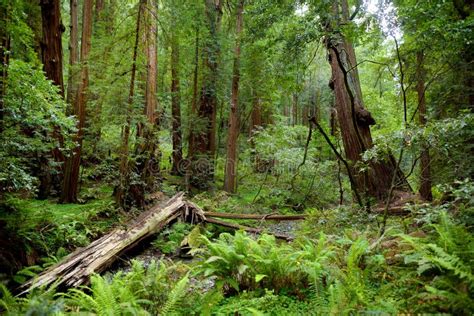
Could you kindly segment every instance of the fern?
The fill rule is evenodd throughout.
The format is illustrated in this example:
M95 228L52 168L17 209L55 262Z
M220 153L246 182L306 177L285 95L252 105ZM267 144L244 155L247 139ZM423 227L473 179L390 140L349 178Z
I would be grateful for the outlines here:
M0 284L0 295L1 293L0 302L0 312L5 310L8 314L10 312L17 307L18 303L17 299L15 298L4 284Z
M164 305L161 311L162 316L163 315L170 315L177 314L176 308L178 305L181 299L185 296L189 280L189 276L184 276L174 287L171 291L168 297L168 299Z
M474 299L472 299L474 290L474 276L472 263L474 260L474 238L463 226L455 224L450 218L446 212L439 213L439 223L430 225L433 229L433 235L423 238L416 238L406 235L400 235L406 244L410 245L413 249L405 254L405 264L416 263L418 266L418 274L426 274L425 271L431 271L434 276L429 279L425 286L426 292L420 294L420 297L431 299L433 305L442 307L456 313L464 313L470 310L474 307Z
M70 305L76 306L81 310L95 313L99 316L120 315L124 314L125 310L134 312L135 313L144 312L140 305L146 304L147 300L139 300L136 295L124 281L124 277L119 273L110 281L103 277L98 275L93 275L91 278L91 287L84 287L81 289L71 289L66 296ZM86 292L90 292L92 294L87 294Z

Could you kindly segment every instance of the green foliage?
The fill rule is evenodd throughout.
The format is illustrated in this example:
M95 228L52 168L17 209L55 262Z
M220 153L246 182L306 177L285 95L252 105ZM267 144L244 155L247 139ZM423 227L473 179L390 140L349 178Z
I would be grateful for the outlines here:
M2 122L4 129L0 135L0 142L3 146L0 150L0 191L10 191L24 189L34 192L37 182L38 168L51 168L56 165L51 156L52 149L57 148L64 150L72 147L70 136L75 127L75 120L65 115L66 104L58 92L58 88L45 78L44 73L31 64L18 60L11 60L8 69L8 84L4 98L4 118ZM60 145L57 137L52 136L59 131L65 143Z
M169 254L176 253L180 246L184 238L190 233L191 229L191 225L186 223L179 222L169 227L162 231L158 237L151 244L165 254Z
M116 274L111 281L97 275L91 276L91 287L82 289L71 289L66 296L68 305L77 306L79 311L84 311L96 314L101 316L112 315L126 315L130 314L145 315L149 315L140 308L140 303L149 303L139 298L130 290L121 274ZM91 292L88 294L84 291Z
M15 316L18 315L63 315L65 308L64 300L60 298L58 299L56 295L56 289L54 285L49 290L42 289L38 289L28 294L25 298L20 298L12 295L12 293L2 284L0 284L0 312L4 312L7 315Z
M213 309L213 313L220 315L235 315L236 312L240 315L297 315L315 315L317 306L310 301L302 301L290 296L276 295L272 291L266 290L264 295L261 296L254 292L245 292L240 295L226 299Z
M17 195L7 195L1 206L0 222L4 223L2 230L2 242L6 248L15 247L15 253L27 258L32 265L24 268L19 267L20 271L6 270L16 274L11 276L14 282L22 283L53 264L57 262L71 251L86 245L110 229L112 225L119 221L119 215L116 211L108 189L101 188L97 198L84 204L57 204L51 200L36 200L21 198ZM23 261L12 261L7 255L1 263L7 267L19 265Z
M456 313L467 313L474 309L474 300L472 299L474 288L474 273L472 263L474 259L474 237L461 225L455 225L446 212L441 212L439 218L439 223L429 225L433 231L433 235L425 238L417 238L406 235L402 235L403 240L411 246L412 250L405 253L405 264L417 264L417 273L425 278L424 292L419 294L420 299L429 301L433 308L446 309Z

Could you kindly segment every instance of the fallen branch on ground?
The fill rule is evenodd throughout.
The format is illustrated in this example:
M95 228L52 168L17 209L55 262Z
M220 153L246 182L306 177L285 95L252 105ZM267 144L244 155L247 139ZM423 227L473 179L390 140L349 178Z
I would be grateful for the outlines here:
M216 218L241 219L260 220L271 220L280 221L291 220L289 221L298 220L303 220L307 218L307 215L303 214L297 215L289 215L267 214L235 214L231 213L211 212L204 212L204 214L207 218L211 217Z
M206 218L205 222L214 224L238 230L242 230L253 233L259 234L263 233L267 233L273 235L277 238L282 239L287 241L291 241L293 238L290 236L282 234L268 232L263 229L250 227L245 226L237 224L219 220L211 218Z

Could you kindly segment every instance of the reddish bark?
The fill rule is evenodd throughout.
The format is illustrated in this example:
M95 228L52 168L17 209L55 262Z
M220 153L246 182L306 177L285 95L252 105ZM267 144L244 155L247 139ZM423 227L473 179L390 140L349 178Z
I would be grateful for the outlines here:
M426 112L427 112L425 96L425 72L423 68L424 56L423 51L419 51L417 54L417 83L416 88L418 99L418 107L419 123L421 127L425 126L427 121L426 118ZM419 190L420 196L424 199L431 202L433 198L432 193L432 187L430 167L430 156L428 147L426 145L422 145L421 152L420 166L421 170L420 177L420 186Z
M237 186L237 175L238 157L237 153L239 129L240 128L239 119L239 110L238 106L239 96L240 66L241 44L241 36L243 25L243 18L244 0L240 0L237 8L236 27L236 39L234 57L232 87L231 104L229 118L229 123L227 145L227 153L225 169L224 190L232 193L236 192Z
M89 80L88 67L88 59L91 46L93 0L84 0L82 25L81 58L81 69L80 80L74 104L73 110L78 120L77 128L78 130L77 134L74 138L75 142L78 144L74 150L72 155L67 159L64 175L62 196L61 197L61 201L65 203L77 202L78 191L79 175L81 162L82 144L84 132L84 128L86 119L86 109Z
M41 56L46 77L52 81L55 85L59 87L59 93L64 98L64 90L62 64L62 34L64 27L61 22L60 7L60 0L40 0L42 24ZM57 175L53 176L49 169L48 162L45 156L42 173L38 176L40 183L38 190L38 197L43 200L50 195L51 186L56 184L58 191L61 181L62 171L60 167L57 168ZM59 148L63 147L64 141L59 127L55 126L52 135L58 142L59 146L54 148L51 152L52 157L56 163L64 163L65 157Z
M62 67L62 44L61 37L65 27L61 24L60 5L60 0L41 0L40 2L42 19L42 32L41 53L44 70L48 79L52 80L54 84L60 88L60 94L64 97L64 89Z
M148 189L152 190L159 173L159 156L157 155L158 145L158 141L155 136L155 132L159 121L159 118L157 109L158 105L157 98L157 22L156 0L145 0L146 4L144 12L145 23L146 49L146 78L145 101L145 114L147 121L144 130L144 142L143 147L140 146L139 152L141 157L137 167L140 172L145 183Z
M67 103L71 105L74 103L74 99L77 92L77 84L78 80L77 75L77 70L76 68L79 61L78 36L78 0L70 0L70 27L69 50L69 71L67 91Z
M385 161L371 162L369 170L364 172L359 172L355 164L360 161L364 152L373 146L370 128L375 122L370 113L364 108L357 67L356 58L352 44L339 33L335 33L329 38L325 40L329 54L329 60L332 71L330 86L334 88L335 98L335 106L346 157L351 163L351 170L356 188L367 197L374 197L381 200L386 196L391 186L393 175L396 169L391 156ZM406 182L401 173L397 171L398 184L403 186ZM342 0L342 8L347 7L347 0ZM347 16L347 11L342 13ZM334 9L338 10L336 4Z

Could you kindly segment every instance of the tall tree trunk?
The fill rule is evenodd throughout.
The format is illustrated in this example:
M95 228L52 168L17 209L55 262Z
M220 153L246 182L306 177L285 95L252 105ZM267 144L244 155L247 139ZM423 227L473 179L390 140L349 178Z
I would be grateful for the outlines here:
M173 31L171 42L171 75L172 111L172 141L173 145L172 162L172 174L179 175L183 175L182 165L181 163L183 159L182 148L182 135L181 120L180 97L179 63L179 38Z
M76 97L74 101L74 113L78 119L77 127L78 131L74 140L78 143L72 154L67 160L64 176L63 189L61 199L62 202L67 203L76 202L78 193L79 174L81 162L82 144L84 132L84 128L86 119L86 109L89 80L88 67L88 59L91 46L92 25L93 13L93 0L84 0L82 27L81 55L81 74Z
M192 177L190 180L194 186L204 189L208 188L213 180L214 174L213 168L214 164L215 138L215 122L217 103L217 95L218 63L220 52L219 36L222 14L222 5L221 0L205 0L205 12L208 20L209 38L205 43L204 56L204 64L207 70L204 76L199 105L197 112L197 120L199 124L199 130L193 131L193 154Z
M137 56L138 54L138 48L140 33L140 23L144 2L143 0L139 2L136 26L135 42L133 49L132 63L130 84L128 100L126 112L126 120L122 135L122 142L120 150L120 165L119 167L120 181L118 186L115 190L115 197L117 202L122 208L127 209L129 208L131 203L135 203L133 195L129 195L130 186L129 163L129 142L133 109L134 90L135 84ZM140 197L139 197L139 204L141 199Z
M146 63L147 67L146 76L145 103L145 113L147 121L144 131L144 147L141 153L144 159L139 167L147 189L153 190L154 183L159 174L159 156L157 155L158 145L158 141L155 135L158 126L159 118L157 107L158 105L157 96L157 17L156 4L155 0L147 0L144 13L145 23L146 47Z
M67 90L67 103L70 105L74 104L74 100L77 93L77 83L78 81L77 76L78 72L77 69L77 65L79 61L78 36L78 0L70 0L70 27L69 50L69 66L68 73L69 71Z
M238 157L237 152L239 129L240 129L239 122L239 106L238 108L239 94L240 68L241 42L241 36L243 25L243 20L244 0L240 0L237 7L236 24L236 36L233 71L232 86L231 104L229 118L229 123L227 145L227 153L225 169L224 188L225 191L232 193L236 192L237 186L237 177Z
M188 158L193 157L194 147L194 132L192 127L192 123L194 120L196 113L198 95L198 91L199 57L199 27L196 27L195 46L194 64L193 81L193 89L191 107L191 111L189 111L189 118L188 116L189 124L188 122L189 127L188 148Z
M294 126L298 124L298 95L295 91L292 95L292 126Z
M262 126L262 115L261 98L255 94L257 93L253 91L252 110L251 114L250 135L252 136L258 128Z
M423 51L417 51L417 83L416 88L418 99L418 107L419 123L422 128L426 125L426 116L427 112L425 96L425 73L423 64L424 62L424 55ZM424 200L431 201L433 200L432 191L432 187L430 167L430 156L428 147L426 145L422 145L421 152L420 166L421 170L420 177L420 187L419 192L421 196Z
M375 122L369 111L364 108L363 104L355 54L352 44L338 32L329 31L333 33L326 41L332 73L330 85L334 89L335 97L335 107L343 142L346 157L352 164L351 171L354 177L356 189L369 197L374 197L381 200L387 195L391 185L395 169L393 156L387 161L371 162L369 170L364 172L358 172L355 164L360 161L363 153L373 146L370 128ZM339 8L336 3L334 15L339 17ZM343 9L347 7L347 0L341 0ZM405 183L402 174L397 182ZM347 16L347 12L343 12L343 16ZM342 19L346 21L347 17Z
M96 21L101 21L102 19L102 13L105 7L105 0L95 0L95 17Z
M60 0L40 0L42 20L42 34L41 53L44 70L48 79L52 80L54 84L58 86L60 90L60 94L64 97L64 89L62 67L62 34L64 26L61 24L60 5Z
M61 21L60 6L60 0L40 0L42 25L41 56L46 77L52 81L55 85L59 87L59 94L64 97L63 71L62 58L62 32L65 31ZM40 159L43 165L40 176L38 176L40 183L38 190L38 197L43 200L49 196L53 184L59 192L62 175L62 168L58 167L57 174L51 173L47 157L43 156ZM52 157L56 163L60 164L64 162L65 158L59 147L63 147L64 141L59 127L55 126L52 135L59 143L51 152Z

